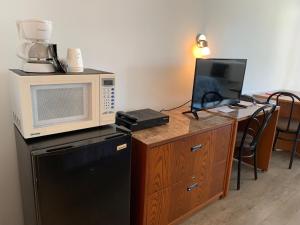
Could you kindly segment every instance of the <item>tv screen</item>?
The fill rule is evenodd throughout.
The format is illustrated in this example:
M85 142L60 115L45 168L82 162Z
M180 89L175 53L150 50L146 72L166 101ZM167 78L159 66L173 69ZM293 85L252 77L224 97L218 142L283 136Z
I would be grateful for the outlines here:
M193 111L198 110L216 107L224 105L228 105L238 103L241 95L243 84L247 61L246 59L197 59L196 62L193 91L192 103L191 107Z

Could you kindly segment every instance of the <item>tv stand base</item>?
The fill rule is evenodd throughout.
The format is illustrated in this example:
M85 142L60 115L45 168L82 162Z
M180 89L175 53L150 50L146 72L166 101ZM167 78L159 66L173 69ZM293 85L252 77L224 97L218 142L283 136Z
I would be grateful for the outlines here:
M192 115L196 118L195 119L199 120L199 115L198 117L197 111L193 110L189 110L189 111L182 112L182 114L190 114L188 113L194 114Z

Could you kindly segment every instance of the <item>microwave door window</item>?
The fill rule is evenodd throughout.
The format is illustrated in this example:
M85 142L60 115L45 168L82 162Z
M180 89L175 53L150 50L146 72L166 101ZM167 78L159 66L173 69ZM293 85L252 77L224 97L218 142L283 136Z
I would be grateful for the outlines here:
M33 123L34 127L40 127L75 121L87 120L89 116L89 103L91 84L87 83L82 84L68 84L46 85L35 85L31 86L32 103L33 119Z

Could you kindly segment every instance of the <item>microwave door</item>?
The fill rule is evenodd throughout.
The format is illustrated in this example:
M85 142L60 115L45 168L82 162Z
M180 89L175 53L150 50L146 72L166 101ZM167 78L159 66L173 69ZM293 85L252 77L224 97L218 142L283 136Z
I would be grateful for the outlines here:
M89 110L90 106L89 105L90 100L89 100L91 85L87 83L83 83L81 84L63 84L41 85L33 85L31 89L33 112L33 126L38 128L39 127L47 126L75 121L83 121L88 119L90 113Z
M50 149L33 152L33 160L36 179L36 199L39 214L38 217L41 225L81 225L85 224L94 225L130 225L130 219L130 136L124 135L114 137L99 139L97 142L88 140L83 141L76 145L67 145Z

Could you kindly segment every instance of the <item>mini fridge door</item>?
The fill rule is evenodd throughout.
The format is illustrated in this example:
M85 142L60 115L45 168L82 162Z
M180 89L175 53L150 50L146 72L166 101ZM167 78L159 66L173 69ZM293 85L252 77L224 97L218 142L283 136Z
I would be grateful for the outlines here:
M128 134L119 134L108 137L100 137L69 144L48 149L39 150L32 153L33 165L35 178L35 192L38 220L40 225L130 225L130 176L131 140Z

